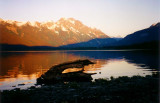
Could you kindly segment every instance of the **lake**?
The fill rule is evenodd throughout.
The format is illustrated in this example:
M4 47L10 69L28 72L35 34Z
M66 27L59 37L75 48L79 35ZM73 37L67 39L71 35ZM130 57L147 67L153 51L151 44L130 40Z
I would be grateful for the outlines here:
M93 80L99 78L110 78L111 76L115 77L124 76L128 76L141 75L139 76L151 75L156 71L158 71L158 56L157 54L150 51L142 50L67 50L65 51L31 51L9 52L1 52L0 65L1 65L0 72L0 90L12 89L17 88L25 89L36 84L36 78L38 78L50 68L55 65L58 64L70 61L82 59L88 59L96 63L97 64L87 66L84 68L84 72L91 73L97 73L94 75L92 75ZM72 69L72 68L64 71L64 73L77 71L77 69Z

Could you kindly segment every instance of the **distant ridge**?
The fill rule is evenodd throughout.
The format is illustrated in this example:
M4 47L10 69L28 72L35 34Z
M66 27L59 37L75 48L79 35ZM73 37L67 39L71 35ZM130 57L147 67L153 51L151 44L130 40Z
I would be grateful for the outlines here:
M148 42L159 41L160 39L160 24L159 22L155 24L153 24L148 28L134 32L134 33L128 35L121 40L117 43L114 45L119 46L130 45L144 43Z
M72 48L85 47L97 47L98 48L103 47L107 45L111 45L112 43L116 43L118 41L122 39L123 38L95 38L97 39L93 39L86 42L77 43L73 44L65 45L66 46L61 46L59 47L68 48Z

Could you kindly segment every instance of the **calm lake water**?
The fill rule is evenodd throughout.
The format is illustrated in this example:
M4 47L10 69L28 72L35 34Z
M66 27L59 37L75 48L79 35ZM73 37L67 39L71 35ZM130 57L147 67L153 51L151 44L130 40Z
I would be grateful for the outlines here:
M86 70L83 72L94 73L98 73L92 76L93 79L102 78L110 78L111 76L115 77L124 76L128 76L139 75L143 76L147 75L151 75L156 71L158 70L158 54L147 51L131 50L102 50L100 51L88 50L86 51L33 51L27 52L29 51L19 52L1 52L0 65L1 65L0 70L0 90L19 88L23 89L27 88L36 84L36 78L40 77L43 73L44 73L51 67L57 64L70 61L81 59L88 59L96 63L97 64L86 66L84 69ZM76 70L74 69L68 69L63 72L73 72ZM22 84L24 85L19 85Z

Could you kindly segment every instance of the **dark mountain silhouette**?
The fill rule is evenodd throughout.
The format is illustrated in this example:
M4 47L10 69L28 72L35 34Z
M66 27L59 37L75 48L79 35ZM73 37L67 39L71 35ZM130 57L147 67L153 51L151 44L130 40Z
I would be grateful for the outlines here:
M86 42L77 43L63 46L60 47L64 48L72 48L85 47L103 47L107 45L110 45L120 40L122 38L95 38L97 39L93 39Z
M158 24L155 24L151 26L148 28L135 32L132 34L127 35L126 37L114 44L112 45L117 46L125 46L129 45L138 44L149 42L158 41L160 40L160 35L159 37L160 33L160 23L156 23Z

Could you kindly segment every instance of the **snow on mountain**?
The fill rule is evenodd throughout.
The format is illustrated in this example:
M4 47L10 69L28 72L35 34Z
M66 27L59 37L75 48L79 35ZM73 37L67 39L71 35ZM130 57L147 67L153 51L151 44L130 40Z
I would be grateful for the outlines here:
M17 22L16 25L18 26L22 26L26 24L26 22Z
M70 19L69 18L69 22L72 22L70 23L75 24L75 21Z
M68 31L64 26L60 27L62 28L62 31Z

